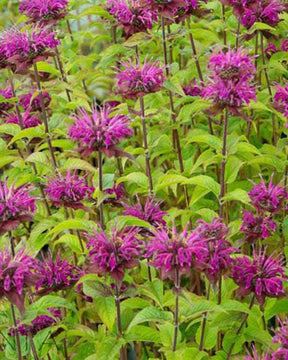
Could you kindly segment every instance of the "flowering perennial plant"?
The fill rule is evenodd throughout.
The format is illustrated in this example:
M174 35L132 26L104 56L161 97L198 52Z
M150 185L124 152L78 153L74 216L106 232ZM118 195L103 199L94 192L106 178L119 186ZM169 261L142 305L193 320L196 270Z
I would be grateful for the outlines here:
M118 81L117 82L117 88L119 89L119 93L125 98L131 99L135 99L142 96L159 91L161 88L165 79L164 80L164 76L163 69L159 66L159 62L145 59L144 65L140 65L138 62L135 66L131 61L122 63L124 70L120 71L116 77Z
M276 256L272 255L266 256L265 252L259 251L258 254L255 250L253 254L253 260L245 256L237 258L234 261L231 277L239 287L238 292L241 296L246 296L253 293L260 304L264 304L266 297L277 297L284 293L283 283L285 280L283 264L283 260L280 255Z
M49 182L46 187L45 190L51 202L54 206L59 207L63 206L66 207L70 207L74 209L85 208L81 202L90 198L94 191L94 187L88 186L87 181L78 177L75 173L68 172L65 176L58 176L53 179L48 179Z
M42 24L53 23L58 21L66 16L67 12L68 0L21 0L19 7L20 13L25 14L29 19L29 21Z
M109 275L117 281L121 282L124 279L125 269L131 269L137 266L139 263L140 258L143 253L143 243L137 237L138 229L124 229L120 232L115 229L114 228L108 236L104 231L96 233L92 236L88 237L87 248L89 251L88 255L90 262L90 271L94 272L102 276Z
M153 22L157 20L157 11L153 11L148 9L144 9L141 5L140 1L136 0L107 0L107 7L109 12L117 21L119 26L123 27L124 37L128 38L134 34L140 32L146 32L152 29Z
M24 185L17 188L13 185L9 186L6 179L4 182L0 182L0 234L6 231L10 231L17 228L22 221L27 221L31 220L33 212L36 211L35 200L30 194L32 190L32 186L29 184Z
M74 124L69 129L69 135L71 139L76 140L80 143L80 149L89 154L94 151L101 151L109 155L113 155L118 152L116 147L122 138L126 138L132 134L132 130L128 127L131 121L129 117L118 113L114 113L114 110L109 107L105 107L98 111L94 106L91 116L85 109L80 109L78 113L76 113L73 120Z

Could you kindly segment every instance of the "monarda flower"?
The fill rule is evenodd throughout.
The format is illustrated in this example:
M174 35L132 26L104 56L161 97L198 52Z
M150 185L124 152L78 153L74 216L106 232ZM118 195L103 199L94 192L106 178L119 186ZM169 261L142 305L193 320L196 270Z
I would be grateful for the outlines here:
M201 246L189 243L189 237L186 230L179 234L173 226L173 230L165 229L161 229L155 230L151 241L147 244L145 257L150 259L150 265L154 267L160 271L160 275L162 279L169 278L175 281L177 280L177 271L180 278L184 274L190 275L192 268L198 269L198 260L201 259L201 253L206 250Z
M22 120L24 129L28 128L35 127L41 124L41 120L35 115L32 115L28 109L22 116ZM6 124L11 123L15 124L20 125L19 119L17 113L15 113L8 115L8 116L4 121Z
M191 234L188 239L188 243L192 246L200 246L203 250L200 255L200 258L202 266L202 270L213 285L215 285L219 279L228 269L232 263L231 254L237 250L232 247L231 243L226 240L230 229L224 224L221 218L215 218L209 223L199 219L199 224Z
M277 85L276 88L276 92L274 98L275 102L274 105L276 109L284 114L284 116L288 118L288 83L284 83L286 84L283 86Z
M194 97L195 96L200 96L202 91L201 86L197 85L197 81L193 81L195 82L190 82L182 87L185 94L185 95Z
M84 204L83 206L82 201L90 198L93 193L95 189L92 187L88 186L85 176L80 179L76 174L72 174L69 171L66 176L60 176L60 175L53 179L48 179L49 182L45 189L46 192L52 204L57 207L62 207L60 206L69 207L74 209L78 209L80 208L85 209Z
M118 81L116 85L118 89L120 94L125 98L130 99L136 99L147 94L154 93L160 90L163 84L164 80L164 76L163 69L159 67L159 62L157 61L153 62L146 59L143 65L138 64L134 65L131 60L128 62L122 62L122 66L124 67L124 70L120 71L116 77Z
M281 50L284 52L288 52L288 39L286 39L282 41L281 46Z
M32 188L30 184L26 184L16 189L14 185L8 186L6 179L4 182L0 182L0 234L6 231L11 231L17 228L22 221L30 221L32 217L32 213L36 210L35 199L30 195Z
M57 320L55 319L61 319L61 311L53 308L49 308L47 309L51 314L51 316L47 315L40 315L31 321L31 325L25 324L20 324L16 327L18 332L21 336L36 335L39 331L57 324ZM10 332L11 336L15 336L16 332L14 327L10 328Z
M239 110L245 103L249 104L251 99L256 100L255 86L251 83L256 70L252 63L253 57L249 57L243 49L235 50L230 49L225 53L218 49L218 51L214 51L211 56L209 61L208 68L210 71L210 75L208 81L201 94L202 97L212 100L214 105L211 112L215 113L220 112L226 108L232 113L239 116Z
M247 351L248 353L248 355L245 355L243 358L243 360L271 360L270 355L269 357L268 353L259 354L257 350L253 344L252 346L252 351L251 353Z
M152 28L153 22L157 21L157 11L153 11L148 9L144 9L141 5L139 1L135 0L108 0L106 7L111 15L117 20L119 25L123 28L124 35L127 39L134 34L140 32L147 32L148 28L150 31Z
M0 116L1 116L14 107L14 104L1 100L0 101ZM0 96L8 100L14 97L13 96L12 90L10 87L5 89L0 89Z
M275 336L273 337L273 341L274 343L278 343L280 344L280 348L274 352L272 354L271 360L284 360L288 358L288 321L287 317L283 322L282 320L278 318L279 324L280 322L280 327L279 329L275 331Z
M201 4L199 0L185 0L185 6L179 7L178 8L174 10L174 20L177 24L178 23L185 20L185 19L190 17L191 15L200 16L204 13L200 7ZM201 0L206 3L207 3L207 0Z
M277 47L272 43L269 43L266 47L264 51L268 59L270 59L272 55L278 52L279 51Z
M112 188L108 188L104 190L104 193L107 194L114 196L115 197L110 197L104 200L105 203L115 204L116 203L124 196L125 192L125 186L122 182L118 185L117 185L115 180Z
M132 135L132 130L128 127L131 121L130 117L118 113L109 107L104 107L99 111L94 107L90 116L85 109L80 109L74 117L74 124L69 129L69 135L71 139L76 140L80 143L80 150L87 154L89 154L95 151L99 151L104 152L107 156L111 156L121 154L121 150L116 147L120 142L121 139Z
M132 269L138 265L143 252L143 243L137 238L138 230L134 228L128 229L124 229L120 232L114 228L108 236L104 231L96 233L92 236L88 237L87 248L89 251L88 255L90 262L90 271L102 276L109 275L117 281L121 282L124 277L126 269Z
M160 207L160 203L155 201L155 198L149 198L148 196L144 205L142 205L140 200L138 196L137 197L137 203L131 206L128 205L123 203L123 205L126 209L123 213L123 215L128 215L136 217L147 222L153 226L153 227L157 228L161 226L166 226L166 222L163 218L163 217L168 214L166 212L161 210Z
M68 0L21 0L19 7L20 13L25 14L29 18L30 22L38 22L42 24L54 23L66 16L67 12Z
M284 294L283 282L285 281L284 274L284 269L282 266L283 258L279 255L273 258L273 255L266 257L265 251L257 253L254 251L252 260L246 256L234 259L231 276L235 283L239 286L238 293L243 296L246 296L253 292L260 305L263 305L266 297L277 297L282 294Z
M288 193L285 188L277 184L278 185L273 184L272 177L267 187L262 177L261 176L261 181L259 184L255 184L249 193L248 192L252 204L259 212L264 211L272 213L277 213L282 209L284 201L288 198Z
M269 217L261 216L255 216L252 211L243 210L243 221L240 230L245 233L245 239L248 243L252 244L253 243L260 238L264 239L272 235L276 230L277 225Z
M9 63L16 66L16 71L20 73L25 73L32 65L38 61L45 61L49 56L54 54L50 51L59 45L59 41L55 39L55 33L50 31L48 28L38 27L34 28L21 30L18 28L13 28L3 33L0 40L5 49L5 54Z
M151 10L156 11L164 17L173 19L174 15L180 7L181 8L187 6L187 2L184 0L142 0L143 7Z
M0 297L4 296L22 312L24 309L24 301L26 290L30 288L34 284L37 279L37 261L25 253L24 248L15 254L14 259L10 254L8 250L0 252Z
M46 294L52 292L54 292L72 287L81 277L81 271L78 267L71 264L67 260L62 260L58 253L54 261L51 252L45 258L43 254L43 259L39 263L39 271L40 277L37 281L35 285L36 290L37 294Z
M25 110L29 110L33 112L40 111L42 111L42 107L40 97L39 95L34 96L34 92L29 92L28 94L24 94L20 96L19 102L23 107ZM43 90L42 95L43 99L45 108L49 107L49 106L51 102L51 97L48 92L44 91Z

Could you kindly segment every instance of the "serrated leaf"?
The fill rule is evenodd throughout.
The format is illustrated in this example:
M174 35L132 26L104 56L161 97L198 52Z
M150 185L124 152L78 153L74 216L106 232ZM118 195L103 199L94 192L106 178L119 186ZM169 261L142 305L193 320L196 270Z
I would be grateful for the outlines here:
M212 178L208 176L204 175L200 175L186 180L182 182L183 186L185 184L197 185L201 186L206 189L210 190L212 192L218 197L220 193L220 185Z
M54 247L59 244L66 244L73 252L77 254L81 254L82 252L79 238L78 237L78 236L70 234L66 234L62 236L57 240L53 244Z
M115 299L112 297L107 297L109 296L105 297L98 297L94 299L94 302L95 308L100 318L110 331L112 331L114 323L115 323L116 315L116 310Z
M150 327L139 325L133 327L125 337L128 341L144 341L156 343L160 343L160 336L158 331Z
M134 183L143 188L148 188L148 178L144 173L140 172L134 172L122 177L121 177L117 180L117 184L124 182Z
M151 307L147 307L137 313L129 325L127 331L129 331L135 326L145 322L152 322L159 323L167 321L172 321L174 315L170 312L158 309L159 308Z
M82 170L91 172L96 173L98 173L98 169L92 166L91 164L84 160L76 158L71 158L69 159L68 159L61 169L62 170Z

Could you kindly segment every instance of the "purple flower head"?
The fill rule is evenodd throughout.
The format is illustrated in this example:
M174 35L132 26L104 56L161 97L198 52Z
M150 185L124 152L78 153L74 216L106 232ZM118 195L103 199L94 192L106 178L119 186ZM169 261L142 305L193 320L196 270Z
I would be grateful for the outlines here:
M110 14L114 16L118 23L123 29L124 34L127 39L134 34L140 32L147 32L148 29L152 29L153 22L157 21L157 11L153 11L148 9L144 9L141 5L139 1L135 0L107 0L107 7Z
M266 46L265 50L264 50L267 57L269 60L271 57L271 56L279 51L277 47L272 43L270 43Z
M161 88L165 79L164 80L164 76L163 69L159 67L159 61L152 62L152 60L147 61L147 57L142 67L138 62L135 66L131 60L128 62L122 62L122 66L124 67L124 70L120 71L116 78L118 79L117 86L121 95L125 98L132 99L136 99L147 94L153 93L159 91Z
M232 263L232 260L230 254L236 251L226 239L230 229L224 224L221 218L214 218L210 224L202 220L197 221L199 224L191 234L188 239L188 243L195 246L200 246L203 250L200 255L200 259L202 264L202 270L213 285L215 285L223 273L229 268Z
M41 104L40 97L41 96L37 95L35 97L33 92L29 92L28 94L21 95L19 101L19 103L23 106L25 110L29 110L34 112L37 111L41 111L42 109ZM51 102L51 97L48 92L44 91L43 90L42 97L43 95L44 104L45 108L49 107L49 106Z
M120 233L115 227L108 236L104 231L96 233L88 238L87 248L89 249L88 255L90 262L90 270L100 275L111 275L112 278L120 282L123 280L125 273L125 269L131 269L135 267L139 264L139 260L143 252L142 248L144 244L137 238L138 230L134 228L128 229L123 229Z
M37 261L25 253L24 248L16 253L14 259L10 254L8 250L0 252L0 298L4 296L22 312L24 309L24 299L26 290L33 285L37 279Z
M8 67L9 65L9 63L6 55L5 42L3 40L3 34L4 33L0 34L0 69L4 69Z
M175 22L178 23L185 20L185 19L190 17L192 14L200 16L202 15L202 10L201 12L200 6L201 4L199 0L185 0L185 6L178 7L177 9L174 9L174 12ZM206 3L208 1L206 0L201 0Z
M184 0L143 0L142 2L144 7L151 10L156 11L164 17L170 18L172 19L179 8L184 8L187 6L187 2Z
M88 186L85 176L81 179L75 173L73 174L69 171L65 177L60 175L53 179L48 179L49 182L45 189L48 196L51 202L54 206L59 207L63 206L66 207L70 207L74 209L85 208L81 202L90 198L93 193L95 189L92 187Z
M41 121L37 116L33 115L28 110L23 114L22 119L24 129L28 128L35 127L41 124ZM19 120L17 113L13 113L7 117L4 122L7 124L7 123L11 123L15 124L20 125Z
M266 257L265 251L257 253L254 251L252 260L246 256L235 259L233 264L231 277L239 287L238 291L240 295L245 296L249 295L250 293L254 293L256 298L262 306L266 297L277 297L284 293L283 284L285 280L284 275L284 269L282 266L283 258L279 255L273 258L273 254L268 257Z
M39 271L40 277L37 281L35 285L36 290L38 294L46 294L52 292L54 292L72 287L81 277L81 271L78 267L71 264L67 260L62 260L58 253L54 261L51 252L47 256L43 256L43 260L39 262Z
M0 41L3 45L5 49L5 54L9 63L15 65L17 72L24 73L26 72L28 68L38 61L44 61L52 54L51 50L55 48L59 43L59 41L55 39L55 33L50 31L48 28L40 27L33 27L35 28L21 30L18 28L13 28L3 33Z
M272 177L267 187L262 177L261 176L261 181L259 184L255 184L251 191L248 193L251 200L252 205L260 212L266 211L272 213L277 213L282 209L283 203L288 198L288 194L285 188L278 184L276 185L272 183L273 178Z
M240 230L245 233L245 240L251 244L260 238L264 239L272 235L276 230L277 225L269 217L259 216L255 216L252 211L243 210L243 221Z
M36 210L35 204L35 200L30 194L32 188L30 184L26 184L16 189L15 189L14 185L8 186L6 179L4 182L0 182L0 234L6 231L11 231L17 228L21 221L27 221L31 220L31 214Z
M35 335L41 330L54 325L58 322L55 318L57 318L61 319L61 313L58 309L51 308L46 309L51 313L52 316L46 315L40 315L36 317L36 318L32 320L31 325L23 324L21 324L17 326L17 330L21 336L27 336L30 334L34 336ZM16 332L15 333L15 328L10 328L10 332L11 336L15 336Z
M223 220L220 218L215 218L209 223L208 223L203 220L202 219L197 221L199 225L195 228L189 237L189 241L194 243L198 242L202 242L213 241L221 239L225 239L229 233L229 229L224 223L223 225Z
M154 197L150 198L148 196L144 205L142 205L140 200L138 196L137 197L137 201L134 205L130 206L124 203L123 204L126 210L123 213L123 215L128 215L136 217L147 222L152 225L152 226L157 228L161 226L166 226L166 223L163 217L168 214L160 209L160 204L162 203L156 202Z
M8 102L2 101L0 99L0 116L4 114L12 108L14 107L14 104ZM6 99L8 100L9 99L13 98L13 93L11 88L10 87L5 89L0 89L0 95Z
M237 80L239 79L244 80L248 80L252 79L256 71L256 69L252 62L252 60L255 58L248 55L246 50L239 48L238 50L230 49L224 53L218 46L212 53L209 60L208 68L212 73L213 75L218 77L224 80Z
M288 52L288 39L286 39L282 41L281 46L281 50L284 52Z
M183 86L183 90L185 94L185 95L194 97L195 96L200 96L202 92L202 90L201 86L197 85L197 81L195 79L194 82L189 82L188 85Z
M193 267L195 270L198 266L198 260L201 256L202 251L205 251L204 247L198 244L195 245L188 242L189 237L186 228L181 234L177 233L176 229L173 226L173 230L161 228L155 231L151 240L146 247L146 257L151 259L150 264L155 268L160 270L161 279L169 278L175 281L177 277L175 272L179 271L179 276L190 273Z
M288 83L284 83L286 84L283 86L277 85L276 88L276 92L274 97L275 103L274 105L276 109L284 114L284 116L288 118Z
M66 16L67 12L68 0L21 0L19 7L20 13L25 14L30 20L30 22L39 22L42 24L54 23Z
M244 103L249 104L251 99L256 100L255 87L251 82L254 76L256 70L252 62L253 57L249 57L245 51L241 48L237 50L229 49L226 53L218 49L214 50L209 61L208 68L210 71L210 76L207 83L202 92L202 97L213 100L216 112L221 111L225 108L227 108L233 113L237 114L238 109L242 107Z
M74 124L70 126L69 133L70 138L81 143L80 149L89 154L94 151L102 151L108 156L112 156L118 153L120 150L116 148L122 138L125 138L132 135L132 130L128 127L131 121L128 116L119 114L109 107L105 107L99 111L95 108L92 109L92 115L88 114L86 110L80 109L74 117Z
M118 186L116 183L116 181L114 181L113 187L104 190L104 193L111 195L114 195L114 198L105 199L105 203L109 203L112 204L116 203L124 196L125 192L125 187L124 183L120 183Z
M280 327L279 329L275 331L275 335L273 338L273 342L276 343L280 343L282 348L288 349L288 318L287 318L283 321L279 318L278 317L279 324L280 322Z
M257 350L253 344L252 347L252 353L248 352L248 355L247 355L243 357L243 360L270 360L270 356L266 353L262 354L262 355L257 352Z

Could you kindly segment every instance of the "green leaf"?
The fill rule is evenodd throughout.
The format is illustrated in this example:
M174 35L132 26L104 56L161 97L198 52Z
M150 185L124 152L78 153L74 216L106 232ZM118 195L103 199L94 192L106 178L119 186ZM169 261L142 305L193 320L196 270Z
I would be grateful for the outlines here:
M172 348L173 344L174 336L174 325L170 323L166 323L162 325L157 326L159 327L161 341L161 345L162 344L166 347ZM181 333L180 331L178 333L177 344L178 346L181 342Z
M47 308L52 307L56 308L59 307L63 307L71 310L76 311L75 307L73 303L67 299L54 295L46 295L44 296L43 296L38 300L29 305L29 309L30 311L35 310L47 310Z
M223 340L223 349L228 353L230 349L230 347L234 344L232 355L237 353L240 352L243 347L243 343L245 342L245 338L243 334L238 334L230 332L227 332L224 337Z
M270 344L272 341L272 336L266 331L262 329L259 329L259 327L249 326L246 328L245 328L243 332L246 339L246 341L256 341L261 343L265 345Z
M226 165L225 178L225 182L228 184L232 183L236 180L238 173L240 169L244 163L234 156L230 156L232 157L229 157L227 162Z
M217 137L213 135L205 134L197 134L197 132L192 132L188 135L187 139L187 143L193 143L193 142L206 144L210 147L211 147L220 152L222 148L222 144L221 140Z
M213 348L216 344L217 342L217 338L218 328L216 327L211 327L207 326L205 331L204 340L204 349L209 350ZM198 344L200 343L202 331L202 326L200 326L196 334L196 339Z
M37 68L38 72L45 72L57 76L55 77L60 77L61 75L59 71L52 65L48 63L43 61L39 61L38 63L37 61Z
M218 197L220 194L220 185L212 178L208 176L204 175L200 175L186 180L182 182L183 186L185 184L197 185L201 186L206 189L210 190L212 192Z
M2 133L14 136L21 131L21 130L20 126L16 124L8 123L9 124L4 124L0 125L0 133Z
M13 162L19 160L19 157L15 156L2 156L4 157L0 157L0 168L1 168L7 165L8 164Z
M172 321L174 315L170 312L161 310L157 308L153 307L147 307L137 313L129 325L127 331L129 331L135 326L142 323L147 322L154 322L158 323L159 322Z
M62 236L57 240L53 244L54 247L59 244L66 244L73 252L77 254L81 254L82 252L82 251L79 238L78 237L78 236L70 234L66 234Z
M135 47L136 45L140 45L141 43L146 42L150 39L151 39L151 35L148 34L143 32L138 32L129 37L129 39L124 42L123 45L126 47Z
M236 189L226 194L222 199L222 200L227 201L239 201L245 204L250 204L250 200L249 196L247 192L241 189Z
M77 158L69 158L61 169L62 170L79 170L88 171L94 173L98 173L98 169L92 166L91 164L84 160Z
M129 333L125 335L125 339L128 341L144 341L156 343L160 343L161 341L160 336L158 331L150 327L139 325L137 325L132 328L129 332Z
M125 227L126 226L135 226L139 227L150 228L151 230L152 226L149 223L136 217L132 216L118 216L117 219L117 228L121 229ZM116 220L113 220L113 224L115 221Z
M155 279L150 282L150 281L145 285L141 287L140 288L142 294L150 298L154 301L160 306L162 307L163 301L163 283L162 281L158 279Z
M112 16L101 6L90 6L87 8L79 14L79 17L82 17L90 15L97 15L99 16L110 20L114 20L113 16Z
M60 233L63 231L68 230L75 229L88 231L89 230L96 229L97 225L94 222L83 219L69 219L61 222L50 231L47 236L51 236L54 238Z
M116 316L116 310L115 299L112 297L96 297L98 298L94 299L95 308L100 318L110 331L112 331Z
M273 316L284 313L283 314L287 313L288 305L288 299L276 299L273 305L268 307L268 304L267 307L265 309L265 319L268 320L272 318Z
M144 173L140 172L134 172L122 177L121 177L117 180L117 184L124 182L134 183L143 188L148 188L148 178Z
M45 137L45 133L43 129L41 127L37 126L38 127L33 127L22 130L17 133L11 140L8 145L9 146L13 144L15 142L21 139L26 138L30 139L37 138L43 138Z

